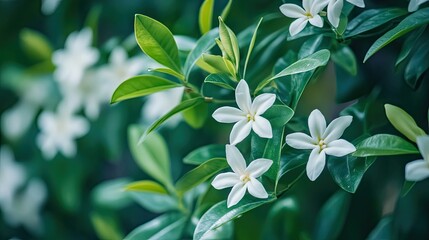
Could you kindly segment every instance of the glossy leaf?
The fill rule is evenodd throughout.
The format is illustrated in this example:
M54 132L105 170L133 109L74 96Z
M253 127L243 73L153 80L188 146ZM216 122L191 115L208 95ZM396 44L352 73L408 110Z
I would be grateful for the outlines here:
M161 64L173 70L178 73L181 73L181 67L178 50L177 46L172 34L168 28L161 23L149 17L139 14L135 14L135 34L137 42L141 49L150 57Z
M166 214L158 217L138 227L126 236L124 240L132 240L151 239L149 240L162 239L176 240L182 239L182 233L185 227L187 219L186 217L180 214L176 213L172 213L170 214Z
M210 30L212 26L213 8L214 4L214 0L205 0L201 6L200 8L199 15L199 25L200 31L203 35L204 34Z
M386 33L374 42L374 43L370 48L366 54L365 59L364 57L364 62L370 58L374 54L387 45L393 41L409 32L416 28L429 23L429 8L423 8L412 14L408 16L403 20L394 28Z
M336 239L340 233L345 222L349 207L350 197L348 193L341 191L336 193L324 204L317 217L315 227L313 234L313 239L317 240L332 239Z
M140 181L132 182L126 185L124 189L124 190L129 191L146 192L150 192L163 194L167 194L167 190L162 186L156 182L148 180L142 180Z
M209 83L220 87L223 88L231 90L235 90L237 83L227 74L223 73L219 73L217 74L211 74L206 77L204 81L204 83Z
M169 155L168 149L166 143L162 137L158 134L154 133L146 137L145 141L140 144L138 142L139 138L144 131L140 126L133 125L128 128L128 134L130 149L134 159L141 169L147 174L162 183L167 187L171 186L172 182L171 175Z
M426 133L419 127L417 125L414 119L406 112L402 109L396 106L389 104L385 104L384 108L385 106L386 115L391 124L401 133L405 136L410 140L414 142L416 142L416 138L419 136L426 135Z
M394 135L384 134L377 134L366 139L360 142L356 147L357 149L353 156L359 157L380 156L396 155L407 154L418 154L419 152L415 146L400 137Z
M211 177L229 166L225 158L214 158L203 163L199 166L193 169L184 175L177 181L176 185L177 193L182 194L204 182L211 178Z
M207 54L203 54L201 58L197 61L197 65L202 69L210 73L229 73L234 76L235 74L233 71L231 74L230 70L226 64L227 59L226 58L226 62L223 57L222 56Z
M199 165L211 159L216 158L225 158L226 156L225 149L225 145L211 144L213 145L208 145L198 148L194 150L184 157L183 162L187 164Z
M114 103L125 100L145 96L157 92L177 87L181 87L181 85L166 79L160 77L149 75L142 75L140 76L133 77L127 80L120 84L113 94L111 99L111 103Z
M299 205L297 199L290 197L286 197L288 198L283 198L276 201L269 210L267 218L264 222L264 226L263 235L265 239L275 240L292 239L299 239L300 235L303 230L300 222L300 212Z
M196 240L205 239L209 234L228 222L238 217L247 212L264 204L271 202L275 200L275 198L271 196L267 199L260 200L249 196L245 196L238 204L231 207L227 208L226 200L218 203L212 207L201 217L199 222L195 230L193 238Z
M349 22L345 36L348 37L352 37L357 35L374 29L392 20L407 14L407 11L401 8L386 8L384 9L370 9L363 12Z
M270 121L272 127L275 128L280 128L284 126L293 117L294 113L294 111L289 107L285 105L273 105L261 116L265 117L265 118Z
M357 75L357 63L356 58L352 50L347 46L343 46L337 51L332 54L331 57L334 62L348 72L350 75L355 76Z
M42 34L36 31L29 29L24 29L20 32L20 36L21 44L24 50L27 54L28 56L36 60L50 60L53 52L53 49L47 38Z
M181 80L184 80L184 78L183 74L178 73L168 68L157 68L153 69L148 69L148 71L163 73L168 74L177 78Z
M429 44L428 39L424 39L426 40L421 41L416 48L415 52L414 52L405 68L404 75L405 80L408 85L413 89L417 89L419 85L420 81L429 68Z
M231 60L235 67L235 70L238 70L239 63L240 59L240 55L238 43L237 38L233 31L223 22L222 18L219 17L219 34L222 47L227 59Z
M420 29L415 30L408 35L402 46L401 52L399 54L396 61L395 66L397 66L405 60L418 45L418 40L425 30L427 26L425 25L418 28Z
M249 45L247 54L245 62L243 75L243 79L245 79L246 72L248 63L253 49L255 44L257 35L257 30L258 32L259 27L263 20L263 18L261 18L256 26L254 31L252 37L251 41Z

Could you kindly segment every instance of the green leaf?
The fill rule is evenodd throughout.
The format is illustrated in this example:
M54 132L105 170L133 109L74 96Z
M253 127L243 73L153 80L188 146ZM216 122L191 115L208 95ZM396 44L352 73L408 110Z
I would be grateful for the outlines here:
M200 38L197 42L195 47L189 54L186 60L184 67L185 76L186 76L185 80L187 81L192 68L200 57L205 53L209 51L215 44L215 40L218 35L218 28L215 28L208 32Z
M173 70L178 73L181 73L181 67L178 50L177 46L172 34L168 28L161 23L149 17L139 14L135 14L135 34L137 42L141 49L150 57L161 64Z
M98 239L105 240L120 240L124 238L122 231L121 231L119 226L120 226L117 220L113 214L108 214L95 211L97 212L91 212L90 216L92 224L98 237Z
M157 92L177 87L181 87L181 85L166 79L160 77L149 75L142 75L140 76L136 76L129 79L120 84L113 94L111 99L111 103L114 103L125 100L148 95Z
M327 166L331 175L336 183L344 190L351 193L355 193L365 173L374 162L375 162L376 158L374 157L369 157L359 158L349 155L341 158L330 158L327 163Z
M216 231L218 228L232 220L233 220L245 213L264 204L274 201L275 197L271 196L267 199L259 200L261 199L255 200L257 199L247 196L245 196L238 204L231 207L227 208L226 200L218 203L212 207L201 217L199 222L195 230L193 238L196 240L205 239L212 231Z
M249 60L253 49L255 44L257 33L258 30L260 25L263 20L263 18L261 18L256 26L254 31L252 37L251 41L249 45L247 54L244 67L243 75L243 79L245 79L246 72L248 63Z
M191 152L186 156L184 157L183 162L187 164L199 165L211 159L216 158L225 158L226 156L225 149L225 145L211 144L213 145L207 145L196 149Z
M136 125L131 125L128 129L128 134L130 149L134 159L141 169L147 174L157 180L163 184L167 187L171 187L172 183L170 165L169 155L167 146L163 138L158 134L154 133L146 137L145 141L140 144L138 143L139 137L143 134L143 129Z
M423 8L412 14L408 16L403 20L394 28L386 33L374 42L374 43L370 48L366 54L364 61L365 62L374 54L387 45L393 41L411 31L416 28L429 23L429 8Z
M240 56L239 48L238 43L236 36L232 30L224 23L221 17L219 17L219 32L220 40L222 44L225 56L228 59L235 65L235 70L237 71L239 66Z
M156 218L138 227L126 236L124 240L139 240L146 239L150 240L161 239L170 239L168 240L182 239L182 233L186 225L187 218L181 214L175 213L166 214Z
M309 56L299 60L287 67L282 71L274 76L261 82L256 89L255 92L259 92L263 88L272 81L278 78L290 75L295 74L301 73L313 70L321 66L325 66L328 62L330 57L330 53L329 50L323 49Z
M407 37L402 46L401 52L399 54L396 61L395 65L396 67L406 59L410 54L418 45L418 40L425 30L427 26L425 25L423 26L422 26L418 29L410 33Z
M176 184L177 193L182 194L186 192L204 182L211 178L215 174L229 166L225 158L214 158L203 163L199 166L193 169L187 173L178 180Z
M331 55L331 59L339 66L346 70L350 75L355 76L357 75L357 63L356 58L352 50L347 46L342 46L342 47Z
M204 34L210 30L212 26L213 8L214 4L214 0L205 0L201 6L200 8L199 15L199 25L200 31L203 35Z
M337 239L345 222L349 207L350 197L346 192L340 191L332 196L324 205L320 211L317 217L315 227L313 234L313 239L317 240L322 239Z
M413 89L417 89L424 73L429 69L429 40L425 39L422 43L421 40L416 49L405 68L404 77L407 84Z
M285 105L274 105L268 109L262 116L269 120L272 126L272 128L280 128L284 126L293 117L294 113L294 111L289 107Z
M197 61L197 65L202 69L210 73L230 73L230 70L226 64L227 59L226 58L226 62L223 57L222 56L207 54L203 54L201 58ZM234 72L230 75L234 76Z
M201 97L190 99L183 101L163 116L148 127L146 131L142 134L139 140L139 143L143 142L148 135L149 134L155 130L163 123L171 117L178 113L194 107L203 102L204 102L204 98Z
M211 74L206 77L204 81L204 83L209 83L220 87L223 88L231 90L235 90L237 83L227 74L223 73L219 73L217 74Z
M400 137L394 135L384 134L378 134L361 141L356 147L357 149L353 156L359 157L380 156L396 155L407 154L418 154L419 152L415 146Z
M374 29L392 20L407 14L408 12L401 8L386 8L382 9L370 9L363 12L359 15L350 21L347 27L347 30L345 34L346 37L352 37L357 35Z
M130 183L130 180L126 178L117 179L105 181L96 186L92 191L91 195L92 201L96 206L112 209L120 209L130 204L131 203L131 199L128 193L123 190L126 185Z
M208 105L206 102L202 101L200 102L194 106L186 110L184 110L182 114L185 121L192 127L196 129L201 128L204 124L207 118L208 114ZM198 97L198 94L194 93L185 93L183 99L186 100L192 99Z
M409 181L405 181L401 190L401 192L400 196L403 197L404 197L409 193L416 183L417 182Z
M133 192L129 192L130 195L136 202L149 211L156 213L161 213L171 211L178 211L179 209L179 204L177 198L173 197L170 195L161 193L149 192L135 191L131 191Z
M390 239L395 239L393 231L394 227L393 220L392 216L387 216L383 218L382 218L375 228L372 231L369 235L367 239L370 240Z
M127 184L124 189L126 191L148 192L158 193L163 194L167 194L167 190L162 186L156 182L148 180L141 180L143 181L138 181Z
M221 14L221 18L225 20L227 17L230 11L230 10L233 0L229 0L227 4L223 10Z
M402 109L396 106L389 104L385 104L384 107L385 107L386 115L391 124L401 133L405 136L410 140L414 142L416 142L416 138L419 136L426 135L426 133L419 127L417 125L414 119L406 112Z
M277 200L270 209L267 217L264 224L264 228L263 233L264 239L276 240L289 239L300 239L301 233L303 230L300 222L300 212L297 199L290 197Z
M20 32L20 36L21 44L24 50L28 56L36 60L42 61L45 60L51 60L52 52L53 54L53 49L47 38L42 34L41 33L34 30L28 29L24 29Z
M339 25L338 26L335 30L336 34L338 35L337 38L343 36L343 35L346 30L347 25L348 27L348 18L343 12L340 17Z
M168 68L157 68L153 69L149 68L148 71L163 73L168 74L177 78L183 81L186 78L183 75L183 74L178 73L173 70L172 70Z

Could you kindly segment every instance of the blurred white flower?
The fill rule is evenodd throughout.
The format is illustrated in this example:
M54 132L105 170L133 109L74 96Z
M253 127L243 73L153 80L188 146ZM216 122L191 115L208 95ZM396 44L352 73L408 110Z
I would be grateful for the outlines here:
M62 0L42 0L41 10L43 14L48 15L54 13L58 6L61 1Z
M155 93L148 96L143 108L142 109L142 120L147 123L151 123L157 120L162 116L167 113L180 103L184 91L184 87L178 87ZM181 119L180 115L176 114L176 115L172 117L166 122L166 126L173 127L179 123Z
M251 195L257 198L268 198L268 195L263 185L256 179L264 174L271 166L273 162L272 160L261 158L253 160L246 168L246 162L239 150L233 145L226 145L226 158L228 163L233 171L234 172L222 173L216 176L212 182L212 186L217 189L222 189L232 187L232 189L227 200L227 206L228 208L237 204L244 196L247 189Z
M357 150L352 144L345 140L339 139L342 135L347 127L352 123L352 116L344 116L334 119L326 128L326 120L319 110L315 109L311 113L308 120L308 124L311 136L303 133L293 133L286 136L286 143L290 146L297 149L312 149L306 168L307 175L312 182L320 175L324 168L326 159L326 154L338 157L342 157Z
M9 148L5 146L1 146L0 151L0 207L4 209L6 205L13 201L14 196L20 186L25 182L26 176L25 169L18 163L16 163L12 152Z
M53 53L52 60L56 68L54 75L56 79L60 84L64 84L67 86L75 86L79 84L83 76L86 69L96 63L99 57L99 51L95 48L91 47L92 37L92 32L90 28L86 28L78 32L74 32L69 35L66 41L65 45L65 49L58 50Z
M260 116L261 115L274 104L276 98L275 94L269 94L267 93L257 96L252 103L249 88L245 80L240 80L236 88L235 93L236 101L239 108L230 107L228 106L217 109L212 115L215 120L222 123L235 123L230 134L230 142L232 145L236 145L248 136L252 129L259 136L263 138L272 138L272 128L270 122L266 119Z
M429 0L410 0L408 7L408 11L411 12L417 11L420 5L428 1L429 1Z
M330 23L336 28L337 28L339 24L340 18L344 3L343 0L329 0L329 2L327 10L327 16ZM364 0L345 0L348 2L352 4L361 8L365 8Z
M429 136L419 136L421 137L417 137L417 144L419 148L420 152L423 157L423 159L416 160L408 163L407 164L405 168L405 179L408 181L419 181L424 180L424 179L429 177Z
M326 5L328 0L303 0L303 8L297 5L293 4L284 4L280 6L280 11L286 16L292 18L296 18L296 20L292 22L289 28L290 35L293 36L300 32L304 29L308 22L314 26L319 27L319 28L323 27L323 20L319 14Z
M37 137L37 144L46 158L51 159L60 151L65 157L73 157L76 153L76 146L75 139L84 136L89 130L89 122L83 117L74 115L74 106L70 107L68 104L72 105L76 103L61 102L63 103L58 106L57 113L45 111L41 113L38 119L38 125L41 131Z
M3 210L4 220L10 225L16 227L22 225L27 228L31 232L36 234L40 234L42 230L42 221L40 212L43 204L45 202L47 194L47 190L45 184L41 180L37 179L32 179L22 191L14 197L14 200L7 204Z

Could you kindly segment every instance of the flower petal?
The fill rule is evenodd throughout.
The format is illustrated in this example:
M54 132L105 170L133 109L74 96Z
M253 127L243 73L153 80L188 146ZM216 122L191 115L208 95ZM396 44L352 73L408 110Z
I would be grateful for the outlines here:
M417 137L417 144L420 152L423 157L428 163L429 165L429 136L421 136Z
M358 7L362 8L366 7L365 6L364 0L347 0L348 2ZM412 1L414 0L410 0Z
M286 136L286 143L290 146L296 149L312 149L318 146L315 145L314 139L307 135L308 134L300 133L291 133Z
M294 21L290 24L289 31L291 36L294 36L302 31L305 27L307 25L308 19L303 17L304 18L299 18Z
M239 143L249 135L252 128L252 122L248 122L247 119L246 119L238 122L234 125L230 134L230 143L233 145L235 145Z
M211 185L216 189L222 189L226 188L231 187L240 182L240 176L235 173L230 172L226 173L222 173L216 176L212 182Z
M246 167L246 163L244 158L238 149L238 148L233 145L226 145L226 158L228 163L234 172L240 175L242 175L245 171Z
M265 93L264 94L258 95L254 100L252 104L251 109L252 113L256 115L260 115L262 114L273 105L276 99L276 95L275 94Z
M241 182L233 186L233 187L229 195L228 196L227 203L227 207L229 208L237 204L243 197L246 191L247 187L246 185Z
M338 27L340 19L341 12L343 7L343 0L331 0L328 5L327 12L327 16L330 23L336 28Z
M349 127L354 117L350 116L343 116L335 119L329 124L324 133L322 137L326 143L339 139L342 135L347 127Z
M420 181L424 179L429 177L429 165L425 160L421 159L410 162L405 165L405 179L408 181Z
M249 87L246 81L242 79L243 80L240 80L236 88L235 93L236 100L237 104L241 110L247 113L249 113L251 109L251 99Z
M341 157L356 151L356 149L354 145L347 141L343 139L339 139L331 142L328 144L326 149L324 149L324 150L326 154L338 157Z
M270 122L266 119L260 116L255 116L255 120L252 125L252 128L257 135L262 138L272 138L272 128Z
M318 15L314 15L312 16L314 17L309 19L310 24L312 24L314 26L321 28L323 27L323 19Z
M244 119L246 119L246 117L244 113L240 109L232 107L226 106L227 107L222 107L217 109L212 115L213 118L217 121L223 123L234 123Z
M308 122L310 133L313 139L317 140L318 138L322 138L323 133L325 132L326 126L326 122L324 116L317 108L310 113L308 120Z
M305 16L305 10L298 6L299 5L291 4L284 4L279 7L280 11L286 16L292 18L300 18L304 16Z
M309 160L306 166L306 170L308 178L312 181L316 180L323 170L325 165L326 160L326 156L324 150L320 151L319 153L320 149L319 148L315 148L315 150L314 148L310 154L309 159Z
M315 0L317 1L313 1L313 3L311 7L311 11L309 11L313 14L311 15L319 15L319 14L322 10L323 9L327 6L330 1L331 0Z
M273 163L273 161L269 159L259 158L260 159L253 160L246 169L245 172L249 174L249 176L254 177L252 178L257 178L264 174L270 168Z
M304 10L306 11L310 11L311 8L314 2L314 0L303 0L302 2Z
M268 198L268 194L265 189L263 185L257 179L253 178L251 178L249 182L247 184L247 189L251 195L257 198Z

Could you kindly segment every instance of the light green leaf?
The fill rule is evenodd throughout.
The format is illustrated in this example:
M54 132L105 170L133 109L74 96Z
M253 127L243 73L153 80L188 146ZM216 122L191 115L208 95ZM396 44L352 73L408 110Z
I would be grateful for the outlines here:
M181 214L175 213L166 214L156 218L138 227L126 236L124 240L140 240L144 239L151 240L160 239L158 240L164 239L175 240L182 239L182 233L186 225L187 218Z
M414 142L416 142L416 138L419 136L426 135L426 133L419 127L417 125L414 119L406 112L402 109L396 106L389 104L385 104L384 107L385 107L386 115L391 124L401 133L405 136L410 140Z
M347 46L342 46L339 50L335 52L331 55L331 59L339 66L346 70L350 75L355 76L357 75L357 63L356 58L352 50Z
M135 14L135 34L137 42L141 49L150 57L161 64L177 72L177 73L181 73L181 67L178 50L177 46L172 34L168 28L161 23L149 17L139 14Z
M429 23L429 8L423 8L412 14L408 16L403 20L394 28L386 33L374 42L374 43L370 48L366 54L365 59L364 57L364 62L370 58L374 54L387 45L393 41L409 32L416 28Z
M230 71L227 66L222 56L207 54L203 54L201 58L197 61L197 65L202 69L210 73L230 73ZM234 76L233 74L230 75Z
M187 164L199 165L211 159L216 158L224 158L226 157L225 150L225 145L211 144L213 145L207 145L196 149L189 153L188 155L184 157L183 162Z
M349 22L345 36L348 37L352 37L357 35L374 29L390 21L399 17L407 14L407 11L401 8L386 8L382 9L370 9L363 12Z
M255 200L257 199L247 196L245 196L238 204L231 207L227 208L226 200L218 203L212 207L201 217L199 222L195 230L193 238L196 240L204 239L213 231L214 231L223 225L247 212L264 204L274 201L276 198L270 195L268 199L259 200L261 199Z
M240 59L240 55L238 43L236 36L232 30L224 23L221 17L219 17L219 32L220 40L222 44L224 52L224 57L225 57L232 62L235 66L235 70L238 71L239 63Z
M349 207L350 197L348 193L341 191L339 191L330 198L324 205L320 211L317 218L313 235L313 239L318 240L333 239L337 239L340 233L345 222Z
M284 126L293 117L294 113L294 111L289 107L285 105L274 105L268 109L262 116L269 120L273 128L280 128Z
M143 181L138 181L127 184L124 189L126 191L148 192L158 193L163 194L167 194L167 190L162 186L156 182L149 180L141 180Z
M177 87L181 87L181 85L166 79L160 77L149 75L142 75L140 76L136 76L129 79L120 84L113 94L111 99L111 103L114 103L125 100L148 95L157 92Z
M130 183L130 180L126 178L117 179L105 181L96 186L92 191L91 195L92 201L96 206L113 209L120 209L130 204L131 203L131 199L128 193L123 190L125 186Z
M183 81L186 78L183 75L183 74L175 72L175 71L168 68L156 68L154 69L148 69L148 71L163 73L168 74L177 78Z
M204 182L211 178L215 174L229 166L225 158L214 158L203 163L199 166L193 169L187 173L178 180L176 184L177 193L182 194L186 192Z
M20 33L20 38L22 47L29 57L33 58L33 59L42 61L45 60L50 60L53 52L53 49L50 43L46 37L42 34L34 30L28 29L23 29Z
M105 240L120 240L124 238L122 231L121 231L119 226L120 226L116 218L110 214L103 213L99 212L92 212L90 215L92 224L98 237L98 239Z
M243 79L245 79L246 72L248 63L253 49L256 41L257 32L261 23L263 20L263 18L261 18L256 26L256 27L253 33L251 41L249 45L247 54L244 67L243 75Z
M205 0L201 6L200 8L199 15L199 25L200 31L203 35L204 34L210 30L212 26L213 8L214 4L214 0Z
M356 147L357 149L353 156L359 157L380 156L396 155L407 154L418 154L419 152L415 146L400 137L394 135L384 134L378 134L361 141Z
M130 149L134 159L141 169L147 174L157 180L163 184L168 188L172 185L169 155L167 146L163 138L158 134L154 133L146 137L145 141L140 144L138 142L139 137L141 136L144 130L140 127L136 125L131 125L128 129L128 134Z
M224 73L220 73L216 74L211 74L206 77L204 81L204 83L208 83L227 89L231 90L235 90L237 83L232 79L231 79L229 75Z
M184 119L189 125L195 129L201 128L204 124L207 118L208 114L208 105L206 102L202 101L193 107L186 110L184 110L182 114ZM184 96L183 100L192 99L198 97L199 95L195 93L185 93Z
M312 54L309 56L299 60L287 67L282 71L274 76L261 82L256 89L255 92L258 92L264 88L268 84L272 81L278 78L290 75L295 74L301 73L313 70L319 67L324 66L328 63L330 56L329 50L324 49Z

